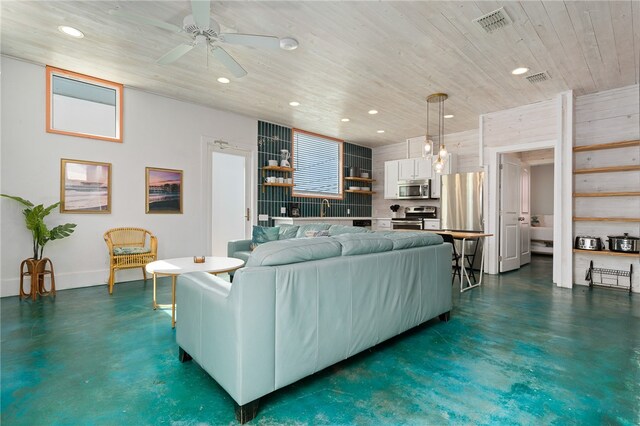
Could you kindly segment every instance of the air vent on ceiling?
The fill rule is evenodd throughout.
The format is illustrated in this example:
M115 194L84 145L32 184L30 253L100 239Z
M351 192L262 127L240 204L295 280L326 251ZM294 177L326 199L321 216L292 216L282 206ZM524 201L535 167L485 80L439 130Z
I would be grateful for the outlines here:
M485 15L475 19L472 22L476 23L482 27L487 33L491 33L494 31L504 27L508 25L512 22L503 7L498 9Z
M550 79L550 78L549 74L545 71L546 72L541 72L530 75L525 78L531 83L539 83Z

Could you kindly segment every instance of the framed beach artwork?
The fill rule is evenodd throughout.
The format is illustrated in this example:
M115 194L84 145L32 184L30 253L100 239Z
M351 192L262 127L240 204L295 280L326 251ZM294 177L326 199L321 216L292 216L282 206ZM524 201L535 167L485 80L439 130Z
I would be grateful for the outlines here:
M61 159L61 198L60 213L111 213L111 163L106 163L66 159Z
M183 212L183 194L182 190L183 184L183 171L181 170L146 167L146 213L151 214L157 213L162 214L179 214Z

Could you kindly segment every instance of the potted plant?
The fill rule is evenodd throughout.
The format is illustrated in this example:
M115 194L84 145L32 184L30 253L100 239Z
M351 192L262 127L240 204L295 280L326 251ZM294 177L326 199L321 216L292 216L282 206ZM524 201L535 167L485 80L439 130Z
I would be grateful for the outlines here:
M36 292L42 293L45 292L44 285L44 273L50 273L52 282L51 293L55 294L53 267L50 260L42 257L45 245L50 241L61 239L71 235L74 231L76 224L68 223L63 225L59 225L49 230L43 219L61 203L57 202L47 207L42 204L35 205L31 202L20 197L0 194L0 196L12 199L20 203L25 206L23 213L25 217L25 224L27 229L32 232L33 242L32 247L34 256L23 261L21 265L21 278L20 293L21 297L25 295L22 284L23 270L24 266L27 266L28 275L32 277L35 275L39 278L36 284L32 282L31 295L35 300ZM51 266L51 270L46 270L47 263Z
M392 218L396 218L397 217L397 213L400 208L400 205L396 204L390 206L390 210L392 211Z

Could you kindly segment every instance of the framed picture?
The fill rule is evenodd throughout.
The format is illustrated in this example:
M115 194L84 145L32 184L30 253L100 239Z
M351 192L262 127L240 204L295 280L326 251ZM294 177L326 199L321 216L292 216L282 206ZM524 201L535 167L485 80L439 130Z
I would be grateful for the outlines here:
M61 198L60 213L111 213L111 163L105 163L66 159L61 159Z
M151 214L157 213L162 214L179 214L183 212L183 194L182 190L183 184L183 171L181 170L146 167L146 213Z

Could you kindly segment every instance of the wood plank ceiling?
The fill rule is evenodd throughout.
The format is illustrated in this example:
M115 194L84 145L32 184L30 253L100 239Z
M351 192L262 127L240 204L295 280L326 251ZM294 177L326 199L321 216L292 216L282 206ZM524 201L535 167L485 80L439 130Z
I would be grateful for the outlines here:
M215 78L229 74L199 46L171 65L159 66L155 61L178 44L190 41L186 34L175 34L152 26L137 25L110 15L108 10L119 7L125 11L181 25L182 18L190 12L190 1L1 1L1 54L116 81L131 87L332 136L372 147L400 141L426 132L425 97L434 92L447 92L450 97L444 107L456 117L445 121L446 134L477 128L478 115L547 99L568 88L580 95L638 83L640 74L640 1L628 1L418 2L212 2L212 15L225 31L295 37L301 45L296 51L265 51L249 47L224 45L225 49L249 72L247 76L222 86ZM514 23L489 35L471 20L502 6ZM58 25L69 25L84 31L84 39L72 39L57 32ZM524 76L545 70L552 79L536 84L528 83ZM520 65L530 68L529 74L514 77L509 72ZM369 109L379 110L379 115L368 115ZM295 108L288 105L293 100L302 104ZM346 116L351 122L340 122Z

